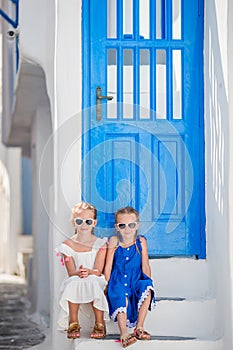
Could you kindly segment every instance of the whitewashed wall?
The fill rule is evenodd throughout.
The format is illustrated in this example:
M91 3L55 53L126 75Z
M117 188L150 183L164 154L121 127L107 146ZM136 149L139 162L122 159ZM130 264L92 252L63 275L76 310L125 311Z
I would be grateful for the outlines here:
M67 1L61 0L52 1L20 0L21 21L20 34L20 47L23 60L28 60L40 64L45 73L46 85L51 108L51 118L54 133L52 139L54 161L53 166L53 185L50 189L50 201L47 209L51 220L50 227L50 239L51 313L51 330L46 349L65 349L69 346L65 337L56 331L56 323L58 308L59 288L63 275L53 252L54 247L58 244L71 232L69 220L71 206L80 199L80 149L82 75L81 66L81 1L71 0ZM218 336L225 336L225 350L232 349L232 284L233 276L232 271L233 249L231 232L233 228L232 215L233 181L232 157L233 145L229 133L232 128L232 79L228 78L232 75L231 63L233 56L231 38L228 34L232 32L232 5L230 0L206 1L205 8L205 122L206 194L207 241L208 294L216 296L218 318L217 322ZM151 268L156 270L156 264L153 260ZM69 139L65 136L69 131Z
M48 214L50 222L49 240L50 282L51 301L50 305L51 317L51 331L44 345L46 349L65 349L69 346L63 334L58 333L56 323L58 310L59 288L64 275L57 257L55 257L54 248L68 236L72 235L73 231L69 221L71 208L80 198L80 178L79 173L80 169L81 149L80 139L81 133L81 88L82 84L81 69L81 1L72 0L68 3L63 1L52 1L20 0L20 7L20 42L21 60L39 64L44 71L48 96L51 110L52 132L48 147L45 145L44 153L48 154L48 148L54 148L51 152L54 159L50 159L53 172L53 184L47 193L49 197L49 201L43 201L45 194L42 190L42 201ZM36 254L34 260L34 276L35 282L34 289L39 293L33 309L40 312L41 308L38 304L43 298L43 291L39 285L43 280L43 274L49 271L39 263L39 255L43 255L42 251ZM44 242L41 236L40 217L38 216L33 222L36 245L37 250ZM35 177L42 176L38 157L33 157ZM39 195L38 188L34 197L34 206L38 205ZM33 139L42 146L38 133ZM42 161L48 162L50 156L45 156ZM36 276L40 277L36 283ZM43 153L42 147L39 154ZM48 286L46 281L46 290Z
M1 196L0 221L0 246L1 244L0 253L1 256L0 261L0 271L14 274L17 270L17 257L18 237L22 232L21 194L20 190L21 184L21 148L6 148L2 143L2 128L0 128L0 176L1 188L0 192ZM2 77L4 77L12 62L7 57L8 50L10 47L9 43L6 43L2 38L7 27L5 22L2 22L0 33L0 90L1 94L0 99L0 108L1 120L2 118L2 97L7 105L10 103L10 97L5 94L2 95ZM15 73L11 71L9 75L12 81L12 76ZM2 64L4 64L4 72L2 69ZM10 84L8 80L7 88ZM2 55L3 49L4 51L4 55Z
M207 258L209 269L209 276L210 290L216 296L217 302L217 310L218 318L217 326L220 332L225 337L225 349L231 349L233 345L232 340L232 238L232 221L231 217L233 201L232 188L232 164L231 160L233 148L230 133L232 129L232 90L229 85L232 75L232 47L231 40L229 36L233 15L231 1L214 0L216 1L205 1L205 148L206 170L206 211L207 233Z
M231 298L228 307L228 313L231 320L228 325L228 320L225 321L226 327L226 343L229 347L233 348L233 214L233 176L233 140L232 136L233 124L233 93L233 64L232 66L233 59L233 43L232 39L233 25L233 1L228 2L227 23L228 52L228 81L229 101L229 130L228 128L229 146L228 160L229 164L228 183L229 196L228 200L229 212L229 241L230 267L229 276L230 282L229 291Z

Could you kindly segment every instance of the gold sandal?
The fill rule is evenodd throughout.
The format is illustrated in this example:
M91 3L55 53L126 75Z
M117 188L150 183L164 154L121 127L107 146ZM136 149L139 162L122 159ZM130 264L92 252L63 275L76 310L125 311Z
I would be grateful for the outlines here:
M80 327L79 323L75 322L71 323L70 323L68 328L67 331L67 338L71 339L75 339L80 337L80 331L81 327Z
M90 336L92 338L97 339L101 339L105 338L106 334L106 328L104 324L100 323L95 323L93 330Z
M149 340L151 339L151 335L146 331L142 328L144 327L136 327L134 330L134 334L137 339L142 340Z
M134 334L130 334L126 336L121 338L121 341L122 345L124 348L129 346L136 342L137 340Z

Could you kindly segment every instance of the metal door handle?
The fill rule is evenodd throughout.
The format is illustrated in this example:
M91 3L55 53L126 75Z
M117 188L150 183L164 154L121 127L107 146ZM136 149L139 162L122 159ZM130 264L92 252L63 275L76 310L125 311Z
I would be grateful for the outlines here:
M96 118L99 122L101 120L102 116L102 100L104 99L108 100L112 100L113 98L113 96L104 96L102 95L102 91L100 86L99 85L96 89Z

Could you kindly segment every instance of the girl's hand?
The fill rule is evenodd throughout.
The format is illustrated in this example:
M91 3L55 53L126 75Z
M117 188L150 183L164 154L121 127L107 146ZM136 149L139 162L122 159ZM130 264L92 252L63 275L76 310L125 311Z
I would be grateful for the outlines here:
M89 269L86 268L82 266L84 265L80 265L79 269L77 273L80 278L87 278L89 274Z

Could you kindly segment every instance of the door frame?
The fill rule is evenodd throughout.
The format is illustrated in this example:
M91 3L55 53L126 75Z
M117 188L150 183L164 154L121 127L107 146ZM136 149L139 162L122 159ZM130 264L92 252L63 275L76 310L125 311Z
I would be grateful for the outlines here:
M199 158L200 176L199 180L200 200L199 206L200 214L200 221L199 225L200 229L199 236L200 234L200 253L195 257L197 258L206 259L206 234L205 230L206 226L205 205L205 170L204 125L204 78L203 65L204 59L203 55L200 55L197 63L198 67L197 70L199 73L199 129L200 136L199 149ZM91 96L90 92L91 88L90 66L91 62L90 51L90 0L82 1L82 70L82 105L83 115L91 107ZM82 160L84 156L84 150L88 148L88 138L84 138L84 131L90 127L88 118L84 116L82 124L83 131L82 134ZM204 0L198 0L199 14L203 18L199 30L203 33L202 36L204 40ZM83 172L82 181L82 194L83 196L84 182L86 177ZM199 44L200 49L203 48L203 40ZM195 235L194 231L191 235Z

